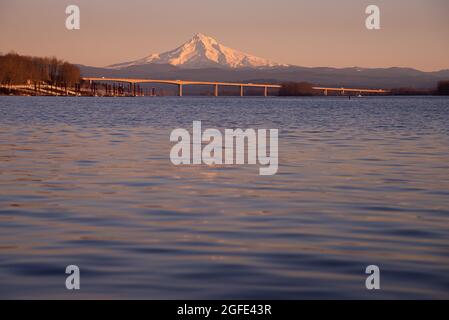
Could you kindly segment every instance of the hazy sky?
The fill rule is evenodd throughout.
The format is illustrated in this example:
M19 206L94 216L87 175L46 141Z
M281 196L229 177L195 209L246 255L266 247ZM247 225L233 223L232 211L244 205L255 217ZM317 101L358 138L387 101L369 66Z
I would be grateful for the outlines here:
M449 69L449 0L441 0L245 0L68 0L0 0L0 52L16 51L21 54L44 56L56 56L74 63L98 66L137 59L152 53L157 53L173 49L200 32L215 38L224 45L278 62L306 66L337 66L386 67L395 66L412 67L424 70ZM365 28L365 7L370 4L377 4L381 10L381 31L370 31ZM65 7L70 4L79 5L81 12L81 30L70 31L65 28Z

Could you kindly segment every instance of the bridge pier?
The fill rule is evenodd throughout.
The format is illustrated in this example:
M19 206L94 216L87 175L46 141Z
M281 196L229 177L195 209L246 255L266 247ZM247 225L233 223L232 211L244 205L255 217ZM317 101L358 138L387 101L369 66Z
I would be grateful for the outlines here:
M324 96L328 96L328 91L326 88L324 91Z
M180 84L178 84L178 96L181 97L183 96L183 86L180 82Z
M96 84L93 80L90 84L91 93L94 97L96 94Z
M266 85L264 88L264 97L267 97L268 95L268 88Z
M214 84L214 96L217 97L218 97L218 84Z
M240 97L243 97L244 95L244 87L242 84L240 87Z

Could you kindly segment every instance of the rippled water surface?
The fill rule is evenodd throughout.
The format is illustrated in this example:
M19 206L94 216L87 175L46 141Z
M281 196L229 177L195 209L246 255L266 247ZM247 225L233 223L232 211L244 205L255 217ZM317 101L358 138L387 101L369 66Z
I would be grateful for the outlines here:
M449 99L439 98L307 98L290 99L268 98L121 98L0 97L0 298L207 298L449 298ZM228 128L279 128L280 171L274 176L258 176L258 166L173 166L169 159L171 130L181 127L191 130L193 120L203 120L203 127ZM81 291L74 292L65 290L65 266L76 264L81 268ZM365 290L365 267L373 263L381 268L381 291Z

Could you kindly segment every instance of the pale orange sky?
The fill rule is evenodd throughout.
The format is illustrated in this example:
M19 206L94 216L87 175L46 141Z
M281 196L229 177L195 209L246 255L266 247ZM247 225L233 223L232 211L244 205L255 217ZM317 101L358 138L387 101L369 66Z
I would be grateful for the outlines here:
M121 0L0 0L0 52L16 51L21 54L44 56L56 56L74 63L99 66L141 58L151 53L157 53L173 49L200 32L213 37L229 47L269 59L276 62L305 66L411 67L428 71L432 70L449 69L449 1L445 0L292 0L228 0L224 1L208 0ZM377 4L381 10L381 31L370 31L365 28L365 7L370 4ZM75 4L81 8L81 30L69 31L65 28L65 6Z

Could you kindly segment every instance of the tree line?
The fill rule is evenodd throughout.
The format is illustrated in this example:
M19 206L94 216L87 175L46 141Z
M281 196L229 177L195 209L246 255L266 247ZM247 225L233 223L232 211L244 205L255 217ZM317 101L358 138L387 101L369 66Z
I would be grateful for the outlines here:
M437 90L438 94L443 95L449 95L449 80L445 81L440 81L438 84Z
M319 92L313 89L313 85L309 83L305 82L285 82L287 83L282 83L279 93L280 96L310 96L317 95L320 93Z
M65 61L52 57L38 57L24 56L14 53L10 53L3 55L0 54L0 83L8 85L26 84L29 83L44 82L48 84L57 85L72 86L80 81L80 71L78 67Z

